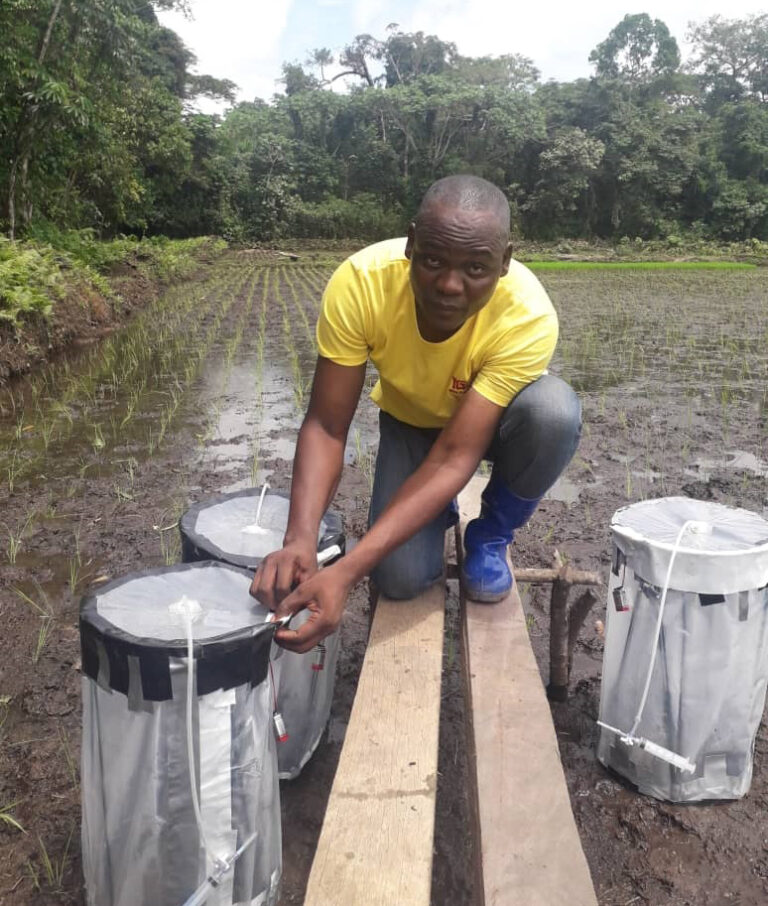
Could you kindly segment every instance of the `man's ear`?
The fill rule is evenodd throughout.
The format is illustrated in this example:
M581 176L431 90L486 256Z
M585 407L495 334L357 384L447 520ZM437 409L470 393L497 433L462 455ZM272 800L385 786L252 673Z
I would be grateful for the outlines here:
M415 239L415 222L411 222L408 227L405 251L405 257L409 260L411 259L413 247Z
M507 245L503 254L501 273L501 276L505 276L508 272L512 254L512 242L510 241Z

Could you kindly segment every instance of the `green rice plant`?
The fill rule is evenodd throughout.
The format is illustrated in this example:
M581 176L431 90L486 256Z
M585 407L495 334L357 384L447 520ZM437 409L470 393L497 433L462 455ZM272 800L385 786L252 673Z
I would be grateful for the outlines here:
M37 835L40 861L44 875L44 879L48 887L56 891L62 891L64 880L70 857L70 848L75 829L73 825L70 831L61 855L57 858L52 858L41 836ZM41 890L40 879L40 873L30 860L27 864L34 885L37 890Z
M72 427L74 419L74 415L70 406L59 400L55 400L51 403L50 410L55 417L65 420L70 428Z
M93 424L93 437L91 441L91 445L96 452L103 450L106 444L101 428L98 424Z
M74 543L74 552L69 559L69 585L70 593L74 595L77 587L79 583L82 566L82 558L80 548L80 527L74 533L73 537Z
M41 621L32 658L33 664L37 664L43 651L54 623L55 613L45 593L39 584L35 580L35 585L43 603L37 602L19 588L13 589L19 598L35 613L39 616Z
M44 450L47 451L50 444L55 426L55 422L51 420L52 421L43 421L41 425L40 432Z
M59 723L57 726L57 733L65 763L74 789L79 787L79 774L77 762L73 755L68 735L65 728Z
M0 824L3 824L17 830L23 834L27 833L25 829L21 824L14 816L11 812L22 800L17 800L5 805L0 805Z
M9 493L13 494L16 482L23 469L23 462L19 457L17 452L14 448L9 462L5 465L5 475Z
M8 543L6 548L6 552L9 563L12 565L16 565L17 556L23 545L24 536L35 514L32 510L23 524L18 525L16 531L12 531L6 523L2 523L5 527L8 537Z
M17 418L15 426L14 434L17 441L21 441L24 430L30 430L31 426L26 426L26 416L23 410L22 411Z
M0 695L0 730L4 725L8 716L11 700L11 696L7 695Z

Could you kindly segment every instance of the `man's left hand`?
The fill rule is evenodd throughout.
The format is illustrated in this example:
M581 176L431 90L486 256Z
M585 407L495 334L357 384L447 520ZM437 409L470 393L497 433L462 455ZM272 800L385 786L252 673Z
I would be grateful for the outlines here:
M310 618L297 630L287 628L278 630L275 636L276 642L286 649L298 653L307 652L335 630L340 623L348 595L352 585L340 567L343 560L338 564L327 567L313 575L301 584L279 604L275 614L279 618L295 614L305 608L310 611Z

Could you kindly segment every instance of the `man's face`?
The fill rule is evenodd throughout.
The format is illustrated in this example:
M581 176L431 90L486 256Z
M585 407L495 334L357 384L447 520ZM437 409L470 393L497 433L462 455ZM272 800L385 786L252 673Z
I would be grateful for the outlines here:
M417 228L413 223L409 229L405 254L410 261L410 281L415 297L418 325L423 338L434 343L447 339L490 300L499 278L508 272L511 249L495 216L491 213L434 206L422 218Z

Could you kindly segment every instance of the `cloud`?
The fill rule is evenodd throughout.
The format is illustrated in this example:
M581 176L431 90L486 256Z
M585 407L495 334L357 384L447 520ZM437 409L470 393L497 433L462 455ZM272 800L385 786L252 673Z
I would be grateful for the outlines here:
M234 81L240 87L239 98L250 101L257 96L268 98L277 90L276 80L280 74L281 62L279 47L294 0L272 0L268 3L256 3L251 0L218 0L212 3L205 0L198 0L192 4L193 20L185 19L180 13L168 12L158 14L162 23L177 32L198 58L197 71Z

